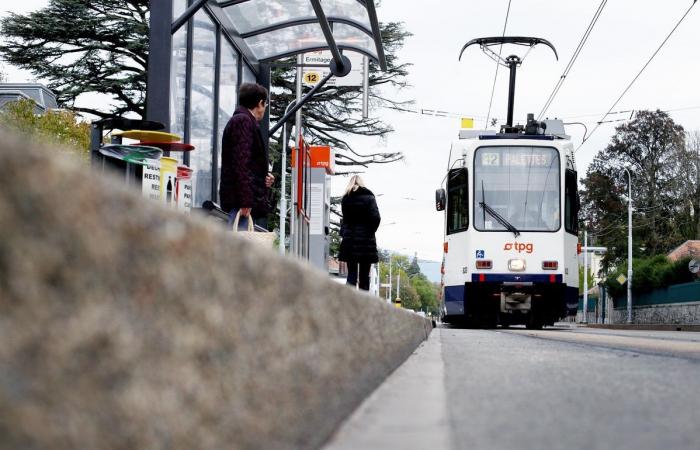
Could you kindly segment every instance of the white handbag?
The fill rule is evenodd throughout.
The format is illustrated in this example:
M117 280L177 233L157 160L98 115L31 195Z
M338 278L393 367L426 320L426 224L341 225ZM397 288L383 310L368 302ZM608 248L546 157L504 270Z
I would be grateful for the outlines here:
M240 211L238 211L233 222L233 233L242 238L243 238L260 246L272 249L275 241L275 233L267 231L255 231L253 221L251 216L247 216L247 224L248 222L247 230L239 230L238 227L241 215Z

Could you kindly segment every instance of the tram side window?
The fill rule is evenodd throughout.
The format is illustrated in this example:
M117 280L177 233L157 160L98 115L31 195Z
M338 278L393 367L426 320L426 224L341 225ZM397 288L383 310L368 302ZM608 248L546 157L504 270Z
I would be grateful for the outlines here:
M468 203L468 172L464 167L459 169L454 169L449 172L447 187L448 192L447 197L447 234L465 231L468 227L469 222Z
M570 233L577 235L578 233L578 222L579 202L579 198L577 186L577 172L570 170L566 170L565 179L565 230Z

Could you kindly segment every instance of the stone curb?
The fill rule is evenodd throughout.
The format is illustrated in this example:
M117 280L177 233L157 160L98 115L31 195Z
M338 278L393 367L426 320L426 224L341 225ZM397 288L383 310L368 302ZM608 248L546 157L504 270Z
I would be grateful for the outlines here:
M319 448L346 416L424 341L432 328L428 320L336 283L302 263L256 247L223 231L218 224L174 212L147 202L122 186L120 178L100 175L64 156L58 149L43 148L0 131L0 346L0 448L103 449L161 448L295 449Z

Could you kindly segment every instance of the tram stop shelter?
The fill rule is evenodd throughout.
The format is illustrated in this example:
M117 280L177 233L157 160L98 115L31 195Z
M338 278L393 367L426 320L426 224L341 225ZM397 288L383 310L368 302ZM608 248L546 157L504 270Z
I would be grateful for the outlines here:
M330 75L343 76L350 68L350 62L341 54L342 50L358 52L372 59L385 71L386 65L374 0L150 0L150 48L149 53L146 119L165 123L169 131L183 136L184 142L195 145L196 150L178 157L193 169L195 192L193 206L200 207L205 200L217 201L221 162L220 149L222 133L236 106L238 89L242 82L256 82L270 89L270 65L277 60L311 51L330 50L333 56ZM268 138L270 129L269 116L261 124L264 138ZM321 83L306 96L313 95Z

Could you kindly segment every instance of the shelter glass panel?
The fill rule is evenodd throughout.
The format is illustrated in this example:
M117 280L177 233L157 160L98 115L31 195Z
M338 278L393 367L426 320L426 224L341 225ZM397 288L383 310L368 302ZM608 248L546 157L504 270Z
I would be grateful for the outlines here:
M355 47L367 51L370 55L377 56L376 47L374 42L371 36L363 32L357 28L346 24L336 23L334 25L333 34L339 46Z
M323 47L327 46L320 24L316 23L289 27L250 37L246 39L246 42L254 53L260 60L295 51L301 48L312 47Z
M299 18L314 18L316 17L310 2L307 0L296 0L286 1L278 0L274 1L262 0L249 0L249 1L236 5L228 7L224 10L229 13L229 15L234 25L239 32L245 33L273 24L275 24Z
M243 34L273 25L292 21L316 19L316 15L311 4L308 0L250 0L241 4L231 6L225 9L229 14L236 28ZM367 9L358 0L323 0L322 5L328 19L339 18L355 21L371 30Z
M192 83L190 121L190 141L196 148L190 155L190 166L193 171L193 180L195 201L193 206L200 206L206 200L211 199L212 187L212 160L213 138L214 96L216 28L204 10L200 10L194 18L192 69Z
M221 57L221 67L219 91L219 109L218 130L217 135L218 143L221 144L224 129L228 121L231 117L235 109L237 102L238 72L239 55L232 45L222 36ZM220 175L216 178L220 180L221 162L221 147L219 144L219 154L217 172Z
M325 48L327 44L319 23L313 23L288 27L247 38L246 42L257 57L261 60L273 58L278 55L290 53L302 49ZM334 37L339 47L356 48L368 52L372 57L377 57L375 45L371 37L357 28L337 22L334 26Z
M187 7L187 0L172 0L173 4L173 21L180 17L185 11Z
M242 71L242 82L245 83L254 83L258 80L254 72L245 64L243 64Z

